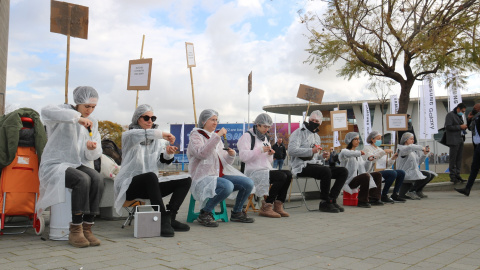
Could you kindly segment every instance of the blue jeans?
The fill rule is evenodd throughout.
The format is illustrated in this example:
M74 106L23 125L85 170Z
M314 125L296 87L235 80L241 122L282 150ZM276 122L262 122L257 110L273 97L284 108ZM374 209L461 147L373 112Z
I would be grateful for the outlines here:
M398 194L400 188L403 183L405 175L405 172L402 170L383 170L385 171L380 171L380 172L385 180L385 183L384 187L382 191L382 196L386 196L387 195L390 188L395 180L395 184L393 192L394 194Z
M282 170L283 165L284 161L284 159L275 159L273 162L273 168L277 168L277 164L279 166L279 170Z
M231 175L226 175L217 178L217 183L215 191L216 195L208 200L205 206L202 210L206 212L212 212L215 206L225 199L234 191L238 191L235 204L233 208L233 212L241 212L244 204L248 198L254 186L254 182L249 178L243 176Z

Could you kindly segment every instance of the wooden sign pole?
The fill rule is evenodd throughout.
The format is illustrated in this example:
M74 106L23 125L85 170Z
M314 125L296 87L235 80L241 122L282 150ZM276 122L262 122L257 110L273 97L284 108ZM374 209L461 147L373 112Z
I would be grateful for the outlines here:
M192 92L193 109L194 111L195 127L199 126L197 124L196 110L195 101L194 90L193 77L192 72L192 68L191 66L189 67L190 73L191 82Z
M306 117L308 116L309 109L311 102L311 101L310 99L307 107L307 109L304 119L304 123L306 121Z
M66 66L65 86L65 104L68 104L68 90L69 72L69 68L70 48L70 35L71 17L72 5L69 4L68 7L68 17L67 36L67 47Z
M143 35L142 41L142 45L141 50L140 59L143 59L143 51L144 47L145 35ZM136 100L136 104L135 108L139 107L138 106L139 94L139 90L137 90Z

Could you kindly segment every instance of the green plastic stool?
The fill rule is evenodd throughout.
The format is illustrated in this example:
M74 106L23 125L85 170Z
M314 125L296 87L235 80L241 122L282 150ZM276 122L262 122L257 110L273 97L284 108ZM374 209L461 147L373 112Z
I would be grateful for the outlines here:
M215 212L215 210L212 211L214 220L223 220L224 222L228 222L228 214L225 200L223 200L220 204L220 208L221 208L220 212ZM195 212L195 205L196 201L193 197L193 195L191 195L188 213L187 220L187 222L191 223L199 217L200 212Z

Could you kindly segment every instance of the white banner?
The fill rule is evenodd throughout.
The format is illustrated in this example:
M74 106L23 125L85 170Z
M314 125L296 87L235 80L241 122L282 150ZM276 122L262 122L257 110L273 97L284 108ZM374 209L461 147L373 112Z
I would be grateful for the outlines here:
M180 151L184 151L184 123L182 123L181 131L180 136L181 137L180 140Z
M246 131L245 129L246 127L246 123L244 118L243 127L243 133L247 132Z
M341 146L341 144L339 140L339 135L338 131L334 131L333 134L333 147L337 147ZM335 110L333 111L338 111L338 107L333 109Z
M397 114L399 106L399 103L397 95L391 95L390 100L390 113L393 114ZM396 131L391 131L391 144L395 144L396 138Z
M423 85L420 85L419 88L419 131L420 131L418 140L419 139L426 139L430 137L429 134L426 133L425 122L426 124L426 119L424 111L425 111L424 96Z
M425 111L424 111L426 119L425 127L426 129L425 133L433 135L438 133L437 120L437 111L436 106L435 93L433 85L433 79L425 78L423 86L424 94Z
M369 107L367 102L364 102L362 105L363 110L364 130L364 134L363 138L364 140L364 144L367 145L367 141L366 140L368 136L371 132L371 120Z
M461 89L460 89L456 83L451 83L449 89L448 93L449 95L449 109L450 111L454 109L458 104L462 103ZM450 79L453 77L458 76L456 71L455 71L451 74L449 74Z

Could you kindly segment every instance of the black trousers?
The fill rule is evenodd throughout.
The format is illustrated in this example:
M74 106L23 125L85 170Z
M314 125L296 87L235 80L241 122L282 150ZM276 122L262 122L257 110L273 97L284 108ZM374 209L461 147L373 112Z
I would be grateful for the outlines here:
M191 182L191 178L187 178L158 183L158 176L154 173L150 172L133 177L132 181L126 192L126 200L133 200L137 198L149 199L152 205L159 205L162 213L166 213L166 209L170 210L173 214L177 213L185 198L190 188ZM165 208L162 198L171 194L172 194L168 205Z
M426 178L425 179L417 180L405 180L400 189L399 195L402 197L408 192L414 191L417 192L422 191L425 186L434 178L434 175L426 171L421 171L422 174L426 176Z
M286 196L292 180L292 173L288 170L270 170L269 177L271 186L269 191L269 195L265 201L268 203L274 203L275 200L278 200L284 203L286 199Z
M68 167L65 172L65 187L72 189L71 207L72 215L84 214L87 215L98 215L100 212L99 206L102 195L103 195L104 185L103 179L97 171L88 167L82 165L77 168Z
M320 180L320 196L322 200L336 199L339 195L345 183L348 176L348 170L343 167L329 167L321 165L315 164L308 164L302 171L298 176L305 177L311 177ZM330 190L331 182L331 178L335 178L335 183Z

